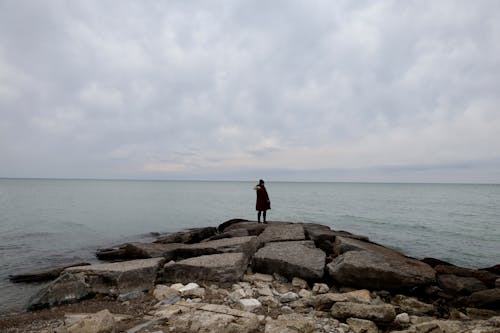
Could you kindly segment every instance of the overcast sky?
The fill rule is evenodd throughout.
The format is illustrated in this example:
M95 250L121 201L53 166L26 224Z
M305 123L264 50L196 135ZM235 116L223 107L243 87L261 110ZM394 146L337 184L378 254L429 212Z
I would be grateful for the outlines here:
M0 0L0 177L125 178L172 179L378 181L439 182L500 182L500 1L198 1L40 1Z

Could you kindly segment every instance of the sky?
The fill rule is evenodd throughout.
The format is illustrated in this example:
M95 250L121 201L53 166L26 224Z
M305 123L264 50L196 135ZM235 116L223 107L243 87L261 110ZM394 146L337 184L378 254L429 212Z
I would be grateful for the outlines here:
M67 178L240 180L303 181L422 182L500 183L500 0L384 1L138 1L114 0L56 1L0 0L0 177Z

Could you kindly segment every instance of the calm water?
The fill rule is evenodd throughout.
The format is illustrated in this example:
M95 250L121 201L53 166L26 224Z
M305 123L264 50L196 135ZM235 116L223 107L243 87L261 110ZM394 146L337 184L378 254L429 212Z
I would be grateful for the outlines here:
M96 261L93 254L97 248L118 244L125 241L152 240L149 232L170 232L197 226L215 226L231 218L255 219L253 182L104 181L94 180L0 180L0 313L21 309L29 298L40 286L12 284L6 279L8 275L61 264L82 261ZM268 181L267 186L273 207L268 216L268 220L282 220L298 222L314 222L326 224L337 230L344 230L369 236L372 240L418 258L430 256L468 267L485 267L500 263L500 185L386 184L330 183L289 183Z

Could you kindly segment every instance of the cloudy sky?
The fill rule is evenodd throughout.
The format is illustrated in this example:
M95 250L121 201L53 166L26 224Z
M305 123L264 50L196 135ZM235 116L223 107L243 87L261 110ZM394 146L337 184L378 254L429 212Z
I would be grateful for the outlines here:
M46 1L0 0L0 177L24 177L252 180L262 178L273 180L453 182L500 182L500 1L198 1Z

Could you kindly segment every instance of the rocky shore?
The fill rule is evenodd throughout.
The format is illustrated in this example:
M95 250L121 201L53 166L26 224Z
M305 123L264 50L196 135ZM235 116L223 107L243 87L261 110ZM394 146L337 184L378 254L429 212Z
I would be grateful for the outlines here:
M30 312L14 316L0 317L0 332L165 332L236 332L240 333L265 332L344 332L400 332L413 333L466 332L483 333L500 332L500 265L484 269L463 268L432 258L418 259L408 257L394 250L372 242L366 237L332 229L320 224L273 222L266 224L236 219L222 223L217 227L199 228L161 236L153 243L129 243L116 247L98 250L96 256L107 263L66 267L14 277L12 281L55 279L31 298L27 307Z

